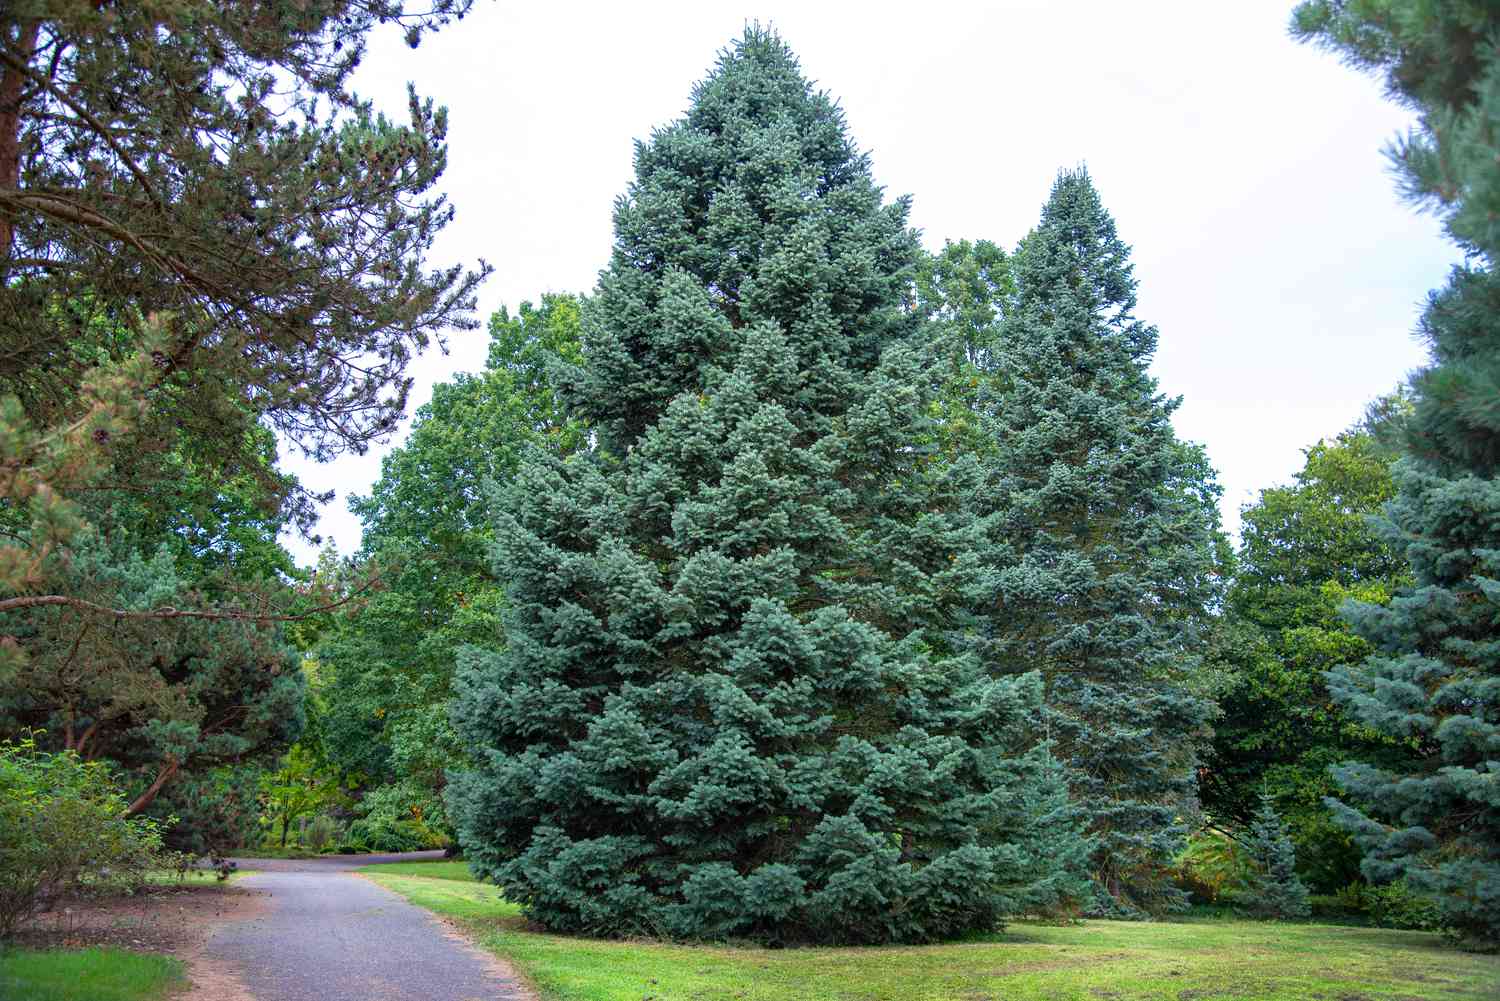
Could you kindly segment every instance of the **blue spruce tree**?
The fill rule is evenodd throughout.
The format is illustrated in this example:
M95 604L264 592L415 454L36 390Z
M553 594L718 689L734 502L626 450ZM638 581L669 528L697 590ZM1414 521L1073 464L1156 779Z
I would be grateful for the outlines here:
M1263 791L1259 804L1246 833L1246 841L1255 869L1251 890L1250 912L1256 916L1284 920L1304 918L1310 914L1309 893L1296 871L1296 850L1285 823L1275 808L1273 799Z
M1147 369L1157 344L1157 330L1133 317L1137 290L1128 253L1085 170L1061 173L1037 227L1010 260L1016 290L1008 297L974 405L986 436L987 500L983 542L962 558L977 570L975 648L999 675L1040 670L1047 682L1047 726L1069 771L1074 800L1086 811L1096 844L1089 864L1096 890L1089 912L1116 917L1160 913L1182 902L1165 869L1182 844L1184 814L1193 807L1195 745L1210 707L1191 690L1207 610L1215 598L1224 542L1218 527L1217 486L1201 450L1177 440L1169 420L1179 401L1162 396Z
M636 180L616 206L614 254L583 314L584 364L565 379L575 411L596 429L598 448L565 460L537 454L498 501L497 566L510 595L503 650L467 652L460 666L455 721L479 764L452 778L448 800L471 864L547 928L578 933L832 942L924 941L997 926L1006 915L1049 906L1076 889L1065 868L1081 844L1058 772L1034 734L1043 684L1036 674L996 677L950 639L969 585L957 557L978 542L978 464L934 462L933 385L909 295L919 251L904 201L885 203L834 102L811 88L781 40L751 29L695 90L689 112L636 148Z
M1358 720L1412 749L1406 768L1349 763L1332 770L1348 801L1329 800L1337 818L1366 852L1361 871L1375 883L1397 880L1434 899L1447 930L1472 948L1500 948L1500 478L1500 279L1493 270L1500 245L1500 119L1500 12L1493 3L1464 0L1440 4L1403 0L1377 6L1320 1L1299 6L1292 28L1301 37L1331 47L1356 66L1384 74L1389 93L1419 113L1419 126L1390 151L1406 194L1420 206L1437 212L1468 259L1430 299L1419 326L1431 350L1430 365L1413 378L1416 408L1407 430L1406 457L1395 469L1398 492L1380 526L1393 548L1406 555L1416 583L1387 607L1353 604L1345 611L1356 631L1379 649L1365 664L1329 673L1329 689Z

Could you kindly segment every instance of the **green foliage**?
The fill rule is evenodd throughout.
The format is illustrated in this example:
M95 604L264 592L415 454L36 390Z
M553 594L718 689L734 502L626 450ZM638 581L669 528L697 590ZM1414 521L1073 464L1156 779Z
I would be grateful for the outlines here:
M1217 513L1218 487L1201 449L1178 442L1169 423L1178 401L1162 396L1148 371L1158 331L1134 318L1136 287L1128 252L1085 170L1060 174L1037 227L1009 260L1016 292L1000 311L999 331L976 363L976 384L966 398L987 439L977 461L983 480L980 532L956 553L955 569L971 571L972 646L1000 677L1039 669L1047 683L1045 724L1068 768L1074 798L1085 810L1096 845L1089 865L1097 889L1093 912L1125 916L1162 912L1183 903L1168 873L1186 835L1182 821L1193 805L1194 742L1202 734L1210 706L1199 696L1202 642L1226 553ZM968 294L953 311L973 313Z
M503 308L490 320L491 345L486 370L435 386L432 401L418 410L408 442L388 454L370 494L350 502L365 528L360 560L379 565L386 586L366 603L358 616L339 620L319 640L318 655L325 678L320 723L323 753L346 775L374 789L392 783L406 790L400 795L422 802L427 825L446 830L440 796L448 771L466 758L447 716L457 649L467 644L494 642L503 594L487 552L493 540L487 485L510 481L523 453L534 447L565 455L583 442L582 426L563 414L550 384L552 365L577 361L579 349L579 302L569 295L546 295L538 308L524 302L515 316Z
M1415 893L1402 880L1375 887L1361 880L1351 883L1333 895L1315 896L1310 899L1314 916L1333 920L1366 923L1379 927L1412 930L1434 931L1443 927L1439 908L1430 897Z
M340 836L339 824L328 814L320 814L312 819L301 832L300 840L310 851L320 853L333 849Z
M346 804L349 796L337 776L310 748L298 743L289 750L276 769L262 774L261 793L265 816L277 837L279 846L285 847L291 825L302 817Z
M72 752L50 753L38 751L31 740L0 742L0 941L10 938L43 901L77 889L84 881L104 881L128 887L139 884L149 871L163 865L160 827L154 820L125 817L126 801L102 763L85 762Z
M166 830L165 841L169 846L197 858L222 859L241 847L253 843L259 830L262 766L232 761L210 768L180 773L164 786L150 808L150 814L159 817L175 817L177 821Z
M400 23L416 38L466 13L471 0L440 0L412 13L396 0L269 3L253 18L234 6L197 0L151 5L101 5L53 0L6 10L0 91L10 112L0 122L0 322L9 337L0 372L0 392L18 395L33 415L67 409L79 372L125 346L139 317L164 310L178 314L172 341L158 349L152 422L189 428L199 441L217 440L225 461L243 447L242 434L258 418L321 458L388 433L406 405L406 362L447 326L474 326L468 312L480 273L425 268L423 259L453 211L432 189L446 166L446 112L410 93L408 125L397 125L349 90L350 78L377 23ZM99 337L82 305L90 304L109 320L109 337Z
M1251 862L1245 850L1239 842L1225 832L1207 828L1191 834L1175 862L1175 874L1180 886L1204 902L1216 904L1222 895L1232 894L1249 888L1253 872Z
M374 851L409 851L448 847L453 843L449 834L451 828L442 798L434 790L410 779L378 787L367 793L359 806L362 817L351 825L347 840L352 843L359 843ZM398 843L407 847L386 847Z
M1249 888L1252 913L1256 916L1284 920L1307 917L1310 912L1308 890L1296 873L1296 853L1293 843L1270 795L1262 792L1259 806L1246 832L1247 852L1254 865L1254 877Z
M1331 670L1328 685L1336 700L1360 722L1412 749L1411 759L1389 768L1353 760L1334 770L1345 796L1329 801L1337 818L1366 852L1361 871L1377 884L1402 879L1411 890L1434 899L1445 927L1471 947L1500 949L1500 790L1495 749L1500 746L1500 588L1500 342L1500 279L1493 270L1500 244L1500 62L1494 40L1500 33L1500 12L1493 4L1466 2L1438 4L1415 0L1319 0L1299 6L1293 28L1302 36L1334 49L1358 66L1384 75L1390 93L1419 112L1419 127L1392 151L1404 192L1420 207L1438 212L1468 258L1426 305L1420 328L1430 348L1431 363L1413 376L1414 413L1405 426L1408 458L1396 468L1397 495L1388 507L1381 533L1412 567L1413 585L1384 605L1354 601L1345 610L1356 632L1375 648L1364 665Z
M1240 555L1212 655L1232 680L1218 696L1220 712L1199 780L1204 809L1225 824L1249 825L1257 807L1257 788L1271 792L1282 807L1305 879L1318 891L1329 893L1357 877L1361 853L1322 802L1335 789L1328 768L1344 760L1395 763L1407 754L1397 742L1362 724L1335 704L1324 679L1325 671L1361 662L1372 650L1338 613L1348 599L1385 604L1410 576L1399 552L1380 538L1369 522L1396 493L1390 469L1394 458L1382 444L1378 427L1352 430L1311 447L1293 484L1266 489L1243 511Z
M995 677L950 638L970 575L953 561L973 543L975 467L930 461L935 399L930 364L916 348L922 319L906 306L919 255L903 202L885 203L831 98L813 91L780 39L752 27L697 87L688 113L637 147L635 179L616 207L614 255L582 313L583 362L566 374L566 397L595 430L597 447L566 458L534 451L499 498L495 573L508 581L504 647L463 652L454 721L474 750L472 767L452 777L447 798L469 863L547 928L593 934L849 942L928 940L986 928L1075 891L1064 869L1079 840L1058 772L1031 726L1042 692L1036 674Z
M1362 812L1336 798L1328 801L1337 818L1366 852L1361 871L1376 884L1403 878L1412 890L1435 897L1445 925L1476 946L1493 945L1500 928L1500 795L1495 791L1493 749L1500 737L1500 657L1495 641L1498 596L1492 579L1500 573L1500 550L1493 548L1500 525L1500 481L1476 477L1448 478L1405 463L1397 467L1398 496L1390 505L1385 527L1390 544L1404 549L1415 573L1415 587L1395 597L1388 606L1352 603L1345 609L1355 629L1378 650L1362 665L1329 672L1328 684L1336 700L1362 723L1407 745L1414 753L1397 768L1352 761L1335 768L1334 777Z
M468 12L470 0L439 0L416 11L392 0L265 3L253 11L202 0L120 5L43 0L7 6L0 16L0 388L0 678L0 734L43 725L51 742L120 763L132 776L133 812L166 795L187 811L174 834L200 848L243 826L243 801L200 811L184 786L229 763L251 768L282 753L300 728L299 691L281 630L269 623L320 603L277 540L282 528L313 529L316 499L275 468L277 438L318 459L365 448L391 432L407 401L409 360L448 328L473 328L473 292L484 273L427 266L428 252L453 212L434 188L446 165L446 114L412 92L407 126L390 121L348 88L375 25L399 23L412 41Z
M121 768L136 796L131 812L152 808L167 817L154 802L159 793L180 777L200 776L229 763L243 768L278 757L302 730L305 685L294 656L276 627L247 621L126 615L102 618L66 604L0 613L0 632L8 633L28 654L12 685L0 691L0 733L42 730L48 747L75 751L88 760L107 758ZM171 547L165 544L144 556L128 535L105 537L88 529L74 539L70 561L59 577L69 594L130 611L192 606L199 595L177 567Z

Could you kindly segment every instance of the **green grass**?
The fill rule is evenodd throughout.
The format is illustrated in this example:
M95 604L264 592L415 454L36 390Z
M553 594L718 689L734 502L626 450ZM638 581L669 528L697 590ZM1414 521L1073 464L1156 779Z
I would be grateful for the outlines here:
M384 863L365 866L360 870L369 873L385 873L395 875L420 876L428 878L468 882L475 882L475 878L464 861L435 861L433 862L399 863Z
M91 948L82 950L0 951L0 998L30 1001L155 1001L185 983L183 963L173 958L106 948Z
M512 962L551 1001L969 1001L1206 1001L1225 998L1240 1001L1491 1001L1500 995L1500 958L1455 952L1431 934L1323 925L1204 920L1151 923L1092 921L1070 926L1018 922L1005 933L957 944L917 947L775 950L592 940L528 932L516 906L501 899L493 887L447 876L439 880L412 874L434 864L404 864L402 874L367 867L373 880L436 912L457 918L483 947Z

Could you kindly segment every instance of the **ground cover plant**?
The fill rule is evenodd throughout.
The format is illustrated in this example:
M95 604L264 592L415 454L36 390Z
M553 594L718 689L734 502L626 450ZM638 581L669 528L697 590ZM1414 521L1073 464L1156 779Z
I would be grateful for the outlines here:
M1017 922L1001 934L973 935L953 944L912 947L769 949L746 945L687 945L659 942L594 940L537 932L493 886L453 878L452 862L441 879L419 875L426 864L367 867L369 877L422 906L455 919L477 943L513 963L549 1001L639 1001L643 998L707 1001L973 1001L982 997L1010 1001L1151 1001L1226 997L1269 1001L1434 999L1488 1001L1500 988L1500 957L1453 953L1436 934L1300 923L1183 919L1148 923L1094 920L1068 924Z
M111 948L90 948L82 950L0 950L0 997L28 1001L159 1001L185 985L183 964L175 958Z

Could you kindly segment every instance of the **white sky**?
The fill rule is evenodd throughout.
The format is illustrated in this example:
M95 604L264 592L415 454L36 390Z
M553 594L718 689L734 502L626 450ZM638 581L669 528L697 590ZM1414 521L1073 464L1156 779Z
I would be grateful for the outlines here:
M1288 37L1289 0L1213 3L1191 0L946 3L693 2L534 4L481 0L469 17L409 51L394 30L376 34L356 88L403 121L407 80L450 110L450 166L441 184L458 210L431 259L435 265L486 257L496 270L479 295L480 317L548 291L589 291L611 250L611 205L631 178L632 142L685 111L691 87L750 18L774 25L799 55L805 74L838 98L889 195L913 194L912 220L933 250L946 239L989 238L1008 248L1034 224L1058 168L1085 162L1136 261L1140 317L1161 327L1155 371L1165 392L1185 397L1175 421L1180 437L1205 443L1223 485L1226 524L1236 530L1240 505L1301 467L1301 449L1357 420L1367 400L1389 389L1425 355L1410 333L1422 300L1458 258L1431 217L1417 216L1397 198L1380 150L1411 119L1382 98L1377 82ZM347 554L359 545L359 525L346 508L347 495L367 491L389 446L320 466L287 457L287 464L311 489L337 489L319 528ZM414 364L413 409L430 398L432 383L482 367L488 341L484 329L451 338L446 356L434 349ZM310 546L289 540L304 563L314 558Z

